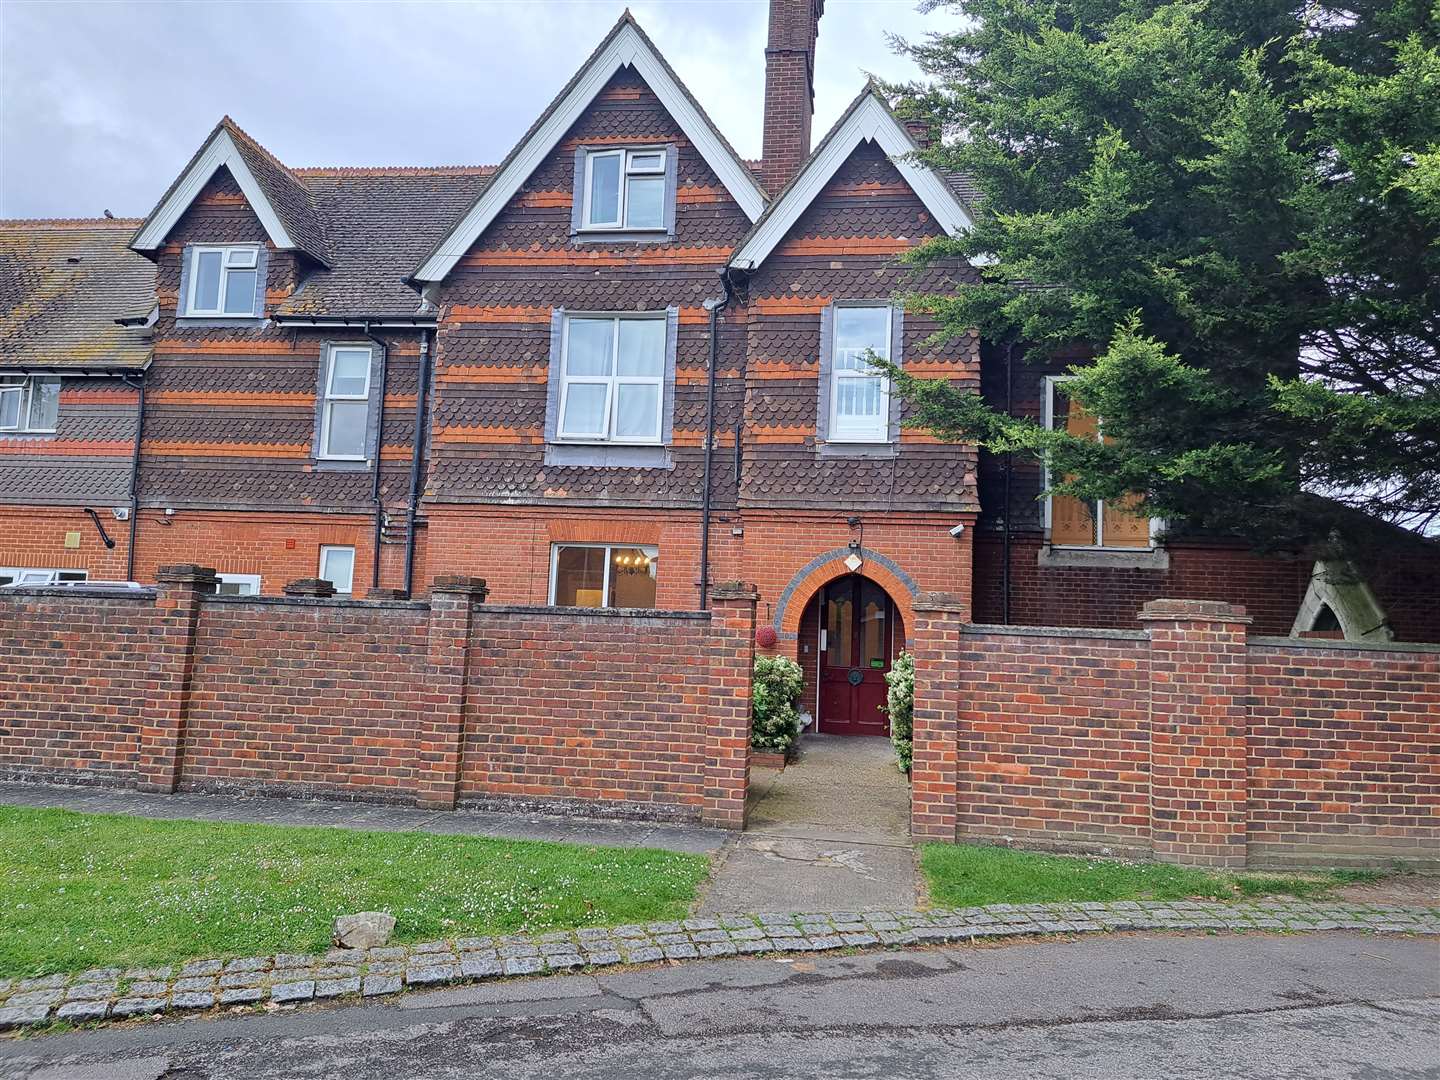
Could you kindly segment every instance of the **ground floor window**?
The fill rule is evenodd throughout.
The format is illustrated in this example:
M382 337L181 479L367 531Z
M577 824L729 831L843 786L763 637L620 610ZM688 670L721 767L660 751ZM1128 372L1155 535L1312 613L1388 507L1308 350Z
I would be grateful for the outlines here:
M217 595L248 596L260 595L261 577L257 575L221 573L216 575L219 583L216 590Z
M574 544L557 544L552 547L550 603L560 606L633 608L655 608L658 547L642 545Z
M8 585L50 585L59 582L88 580L88 571L80 569L65 569L18 567L0 567L0 587Z
M353 546L322 546L320 550L319 577L331 583L335 589L337 594L348 595L352 593L355 550Z

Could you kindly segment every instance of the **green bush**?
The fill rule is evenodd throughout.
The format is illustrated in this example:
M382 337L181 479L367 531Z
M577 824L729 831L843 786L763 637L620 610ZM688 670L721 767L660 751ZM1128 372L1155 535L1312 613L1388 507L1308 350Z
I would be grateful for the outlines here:
M903 651L895 660L890 671L884 676L888 686L886 704L880 708L889 716L891 739L896 751L901 771L908 774L911 769L915 669L913 655Z
M797 703L803 687L803 674L798 663L781 656L763 656L756 659L754 668L752 710L752 746L758 750L784 753L797 736Z

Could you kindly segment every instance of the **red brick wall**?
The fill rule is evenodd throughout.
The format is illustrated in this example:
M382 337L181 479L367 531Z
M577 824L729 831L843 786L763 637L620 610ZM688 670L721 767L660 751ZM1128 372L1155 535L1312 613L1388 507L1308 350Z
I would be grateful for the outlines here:
M1257 865L1288 865L1304 862L1369 862L1380 858L1440 860L1440 652L1361 649L1337 643L1277 643L1253 642L1249 649L1250 724L1248 746L1249 787L1247 833L1250 861Z
M643 804L669 816L696 816L704 798L706 687L703 676L696 679L697 659L708 655L709 619L689 612L628 619L602 612L522 610L500 614L479 609L472 636L460 797L463 801L486 804L536 800Z
M985 840L1012 838L1046 848L1107 846L1120 852L1149 852L1150 738L1148 710L1142 692L1148 684L1148 648L1141 632L1092 633L1018 630L1011 633L965 634L960 642L957 745L958 835Z
M1419 645L1360 648L1341 642L1245 638L1244 614L1216 602L1161 600L1145 606L1146 632L962 626L956 635L946 610L921 597L913 646L917 659L915 828L918 836L1010 842L1044 848L1151 854L1164 861L1218 866L1383 865L1396 861L1440 865L1440 646ZM942 703L922 706L921 691L929 686Z
M148 790L219 789L414 802L448 809L460 799L556 804L651 817L695 818L730 827L742 825L747 777L750 676L754 646L754 594L748 587L716 585L712 611L643 614L477 606L484 583L453 577L438 581L430 602L360 601L292 597L252 599L204 595L210 572L184 566L161 568L159 591L131 596L0 590L0 775L136 784Z
M107 532L116 543L115 549L107 549L91 521L81 508L46 506L0 506L0 566L82 569L94 580L119 580L124 578L128 537L128 522L115 521L107 506L96 507ZM78 532L79 547L66 547L67 535Z
M417 758L415 700L425 678L427 609L418 603L343 603L292 599L270 602L211 597L201 605L182 757L181 787L195 789L231 789L398 799L411 798L424 766Z
M156 639L153 601L149 597L96 599L7 591L0 594L0 775L19 778L62 779L68 782L126 783L134 780L146 705L155 684L149 658Z
M1044 541L1033 537L1012 538L1010 623L1016 625L1120 628L1137 626L1136 614L1144 603L1163 597L1216 600L1244 606L1253 618L1255 633L1288 634L1308 585L1312 563L1307 560L1262 557L1236 545L1168 542L1169 569L1102 567L1040 566L1038 559ZM985 532L975 536L974 616L978 623L1005 623L1002 591L1003 543L995 533Z

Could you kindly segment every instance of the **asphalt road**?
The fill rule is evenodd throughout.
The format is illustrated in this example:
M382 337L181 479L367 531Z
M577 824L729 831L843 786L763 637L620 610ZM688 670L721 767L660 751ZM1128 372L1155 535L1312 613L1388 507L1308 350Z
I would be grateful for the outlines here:
M1440 942L1331 932L1304 936L1106 936L1075 941L964 947L790 960L727 960L597 976L573 975L409 994L386 1003L154 1022L0 1043L0 1076L21 1080L271 1080L281 1078L408 1080L497 1076L507 1080L672 1077L979 1078L983 1079L1253 1077L1271 1080L1440 1077Z

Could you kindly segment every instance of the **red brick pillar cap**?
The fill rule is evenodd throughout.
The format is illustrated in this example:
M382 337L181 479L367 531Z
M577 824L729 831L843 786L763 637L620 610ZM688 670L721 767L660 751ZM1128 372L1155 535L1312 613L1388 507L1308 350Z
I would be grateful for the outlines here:
M286 596L309 597L333 597L336 593L335 587L329 580L316 578L305 578L292 581L285 585L283 591Z
M717 583L711 587L710 595L712 600L721 601L739 600L744 601L753 601L758 600L758 590L755 585L739 581L731 581Z
M1221 601L1190 599L1162 599L1146 602L1137 617L1141 621L1212 621L1246 623L1252 622L1243 606L1231 604Z
M483 602L488 594L488 585L486 579L461 575L440 575L435 578L431 588L431 593L461 594L470 596L474 600Z
M172 564L159 567L155 574L157 582L168 584L214 585L218 581L215 569L194 564Z

